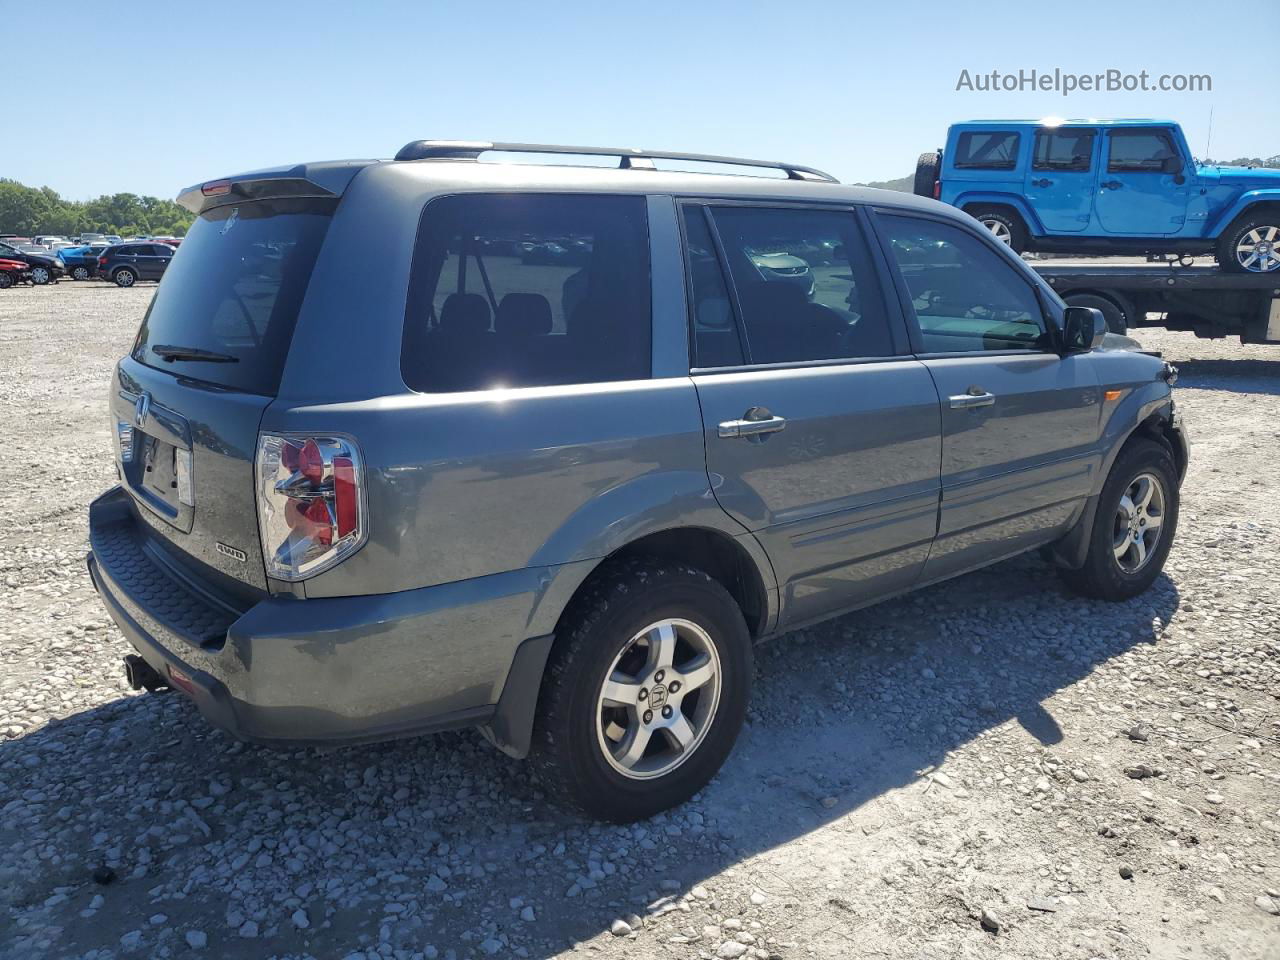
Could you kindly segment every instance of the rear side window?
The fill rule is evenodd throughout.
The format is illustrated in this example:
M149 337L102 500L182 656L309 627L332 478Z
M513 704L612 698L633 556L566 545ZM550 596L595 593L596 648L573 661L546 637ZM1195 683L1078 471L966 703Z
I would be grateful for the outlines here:
M1132 129L1111 131L1107 172L1162 172L1166 160L1177 159L1179 155L1167 131L1159 130Z
M298 312L337 200L288 198L256 201L216 208L199 216L190 229L179 254L172 259L143 322L132 355L149 366L247 392L270 396L277 392ZM211 352L217 359L194 359L181 353L190 350Z
M1005 170L1014 169L1016 165L1019 137L1018 132L975 132L963 132L958 138L953 166L958 169L976 169Z
M1086 171L1090 170L1094 136L1094 132L1090 130L1067 130L1045 131L1037 131L1035 137L1032 168L1038 171Z
M402 345L402 374L410 389L431 393L643 379L651 374L650 276L645 198L592 195L487 194L444 197L431 202L424 211L414 257Z
M925 353L1028 350L1036 351L1052 349L1039 301L1029 283L1014 268L984 242L963 228L927 219L880 214L877 219L909 293Z

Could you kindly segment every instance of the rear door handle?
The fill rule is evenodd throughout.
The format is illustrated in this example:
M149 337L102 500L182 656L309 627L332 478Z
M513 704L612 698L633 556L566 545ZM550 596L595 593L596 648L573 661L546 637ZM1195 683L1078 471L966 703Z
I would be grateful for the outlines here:
M782 417L772 415L768 409L763 407L752 407L746 413L743 419L725 421L718 424L718 435L722 438L746 438L774 433L784 429L787 421Z
M1046 178L1032 179L1031 184L1036 187L1046 188L1052 185L1052 181Z
M1111 180L1102 182L1100 185L1103 189L1115 190L1119 189L1124 185L1119 181Z
M976 393L972 392L964 394L950 396L949 401L951 409L966 409L983 407L993 405L996 399L995 395L988 392L982 391Z

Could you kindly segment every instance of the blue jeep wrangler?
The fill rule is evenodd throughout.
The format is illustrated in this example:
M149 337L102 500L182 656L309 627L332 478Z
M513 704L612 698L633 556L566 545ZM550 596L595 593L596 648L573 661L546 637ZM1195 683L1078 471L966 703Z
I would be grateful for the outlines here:
M1050 120L970 121L950 126L944 150L922 154L917 165L913 192L936 198L967 211L1016 251L1070 252L1084 254L1215 254L1224 271L1262 273L1280 271L1280 170L1207 165L1193 159L1179 124L1165 120Z

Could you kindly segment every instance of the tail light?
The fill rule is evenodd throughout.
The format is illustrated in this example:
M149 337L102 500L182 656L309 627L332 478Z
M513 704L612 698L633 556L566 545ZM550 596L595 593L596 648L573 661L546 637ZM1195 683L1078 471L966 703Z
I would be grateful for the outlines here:
M941 184L940 180L935 180L933 187L933 199L940 199L941 191Z
M99 267L105 267L108 259L106 256L99 256L97 259L97 263Z
M336 565L361 547L366 539L367 529L362 458L354 442L346 438L317 436L304 437L264 434L259 437L256 459L256 475L259 529L267 571L272 578L298 582Z

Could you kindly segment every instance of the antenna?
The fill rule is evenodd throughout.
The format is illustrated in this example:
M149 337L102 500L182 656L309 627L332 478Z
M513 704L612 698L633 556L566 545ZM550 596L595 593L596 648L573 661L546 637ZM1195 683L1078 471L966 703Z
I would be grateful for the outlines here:
M1208 163L1210 159L1210 146L1212 133L1213 119L1213 108L1211 105L1210 110L1207 135L1206 140L1205 162Z

